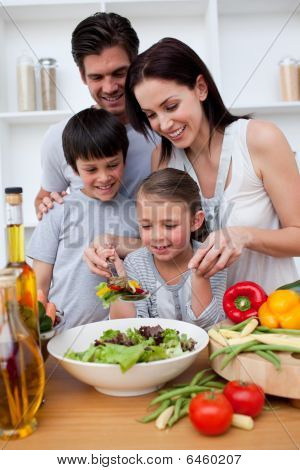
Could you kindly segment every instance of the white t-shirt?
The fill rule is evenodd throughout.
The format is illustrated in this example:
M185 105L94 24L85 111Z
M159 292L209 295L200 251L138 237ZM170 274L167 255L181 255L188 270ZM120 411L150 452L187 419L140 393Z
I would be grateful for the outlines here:
M96 293L95 286L107 280L91 272L82 257L84 247L88 246L96 236L106 233L127 237L138 237L139 233L136 221L134 201L126 199L123 195L117 194L114 199L104 202L100 200L91 198L80 191L75 190L65 200L64 204L55 204L54 208L39 222L33 233L27 249L27 256L34 259L53 265L52 283L49 293L49 300L54 303L59 311L64 312L65 323L60 329L67 329L80 325L107 319L108 315L108 309L104 309Z

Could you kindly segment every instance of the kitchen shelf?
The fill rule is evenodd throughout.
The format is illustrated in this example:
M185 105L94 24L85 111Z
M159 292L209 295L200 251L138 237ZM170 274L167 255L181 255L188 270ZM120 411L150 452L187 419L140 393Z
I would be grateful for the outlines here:
M218 0L219 12L221 14L235 15L236 14L258 14L272 13L270 14L279 13L290 13L295 11L299 5L299 0L274 0L270 1L254 0L249 1L243 0Z
M25 1L2 1L3 7L0 13L5 21L9 21L12 17L15 21L40 20L46 17L50 20L59 19L63 17L74 18L83 18L97 11L116 11L120 14L125 16L146 17L157 16L164 17L169 16L171 11L172 16L180 16L203 14L205 13L209 0L115 0L99 1L99 0L83 2L82 0L65 0L61 1L57 0L47 0L43 2L39 0Z
M272 115L277 114L283 115L284 114L288 115L295 114L300 114L300 101L294 101L292 102L278 102L267 104L244 104L235 106L235 105L231 106L230 109L232 112L240 114L253 113L257 115L263 114L264 115L268 114Z
M2 0L0 10L0 16L5 22L16 21L16 22L29 21L45 20L46 17L48 21L55 20L61 20L62 18L75 19L79 21L89 15L102 10L101 3L100 1L90 1L84 2L81 0L74 0L70 1L66 0L62 1L58 0L50 1L46 0L45 2L39 1L8 1Z
M3 120L4 123L17 125L24 124L52 124L57 122L71 115L71 111L65 110L56 110L54 111L44 111L22 112L16 112L0 113L0 120Z
M209 0L154 0L110 0L105 2L105 11L116 11L123 16L145 17L168 17L171 15L174 17L180 17L198 15L202 15L206 12ZM168 37L168 34L164 35Z

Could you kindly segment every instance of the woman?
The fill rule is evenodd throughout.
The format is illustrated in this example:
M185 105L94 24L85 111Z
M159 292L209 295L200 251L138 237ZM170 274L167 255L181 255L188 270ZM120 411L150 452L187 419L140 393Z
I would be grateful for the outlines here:
M241 118L234 116L226 109L215 84L206 66L193 50L177 39L164 38L136 58L130 67L126 82L126 105L131 125L148 137L151 129L162 136L162 144L154 150L152 157L152 170L173 167L187 171L198 183L210 234L203 247L199 249L188 266L197 269L208 278L229 265L228 286L243 280L252 280L260 284L269 292L281 285L295 280L298 276L292 256L300 256L300 179L294 156L285 137L275 125L267 122L251 120L247 115Z

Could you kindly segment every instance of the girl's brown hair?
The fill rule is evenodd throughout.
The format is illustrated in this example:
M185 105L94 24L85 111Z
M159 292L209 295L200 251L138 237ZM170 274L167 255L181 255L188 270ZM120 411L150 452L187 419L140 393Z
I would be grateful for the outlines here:
M158 197L164 200L169 200L175 202L183 202L187 204L192 215L195 215L197 211L202 210L202 206L201 201L198 184L193 179L187 172L177 169L171 168L167 168L152 173L141 183L137 190L136 196L137 200L141 195ZM204 224L198 230L192 233L192 238L201 241L207 236L207 231Z

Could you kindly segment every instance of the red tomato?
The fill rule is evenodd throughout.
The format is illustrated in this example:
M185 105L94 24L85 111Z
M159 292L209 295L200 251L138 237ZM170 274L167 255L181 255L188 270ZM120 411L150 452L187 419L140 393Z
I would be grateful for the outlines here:
M236 381L232 381L227 383L223 391L224 394L230 402L233 408L235 413L244 414L253 417L259 415L263 408L265 399L265 395L263 389L259 386L253 383L247 383Z
M189 411L189 417L196 429L207 435L218 435L224 433L229 427L231 425L233 413L233 409L230 403L222 393L218 392L207 392L209 391L199 394L191 400Z

